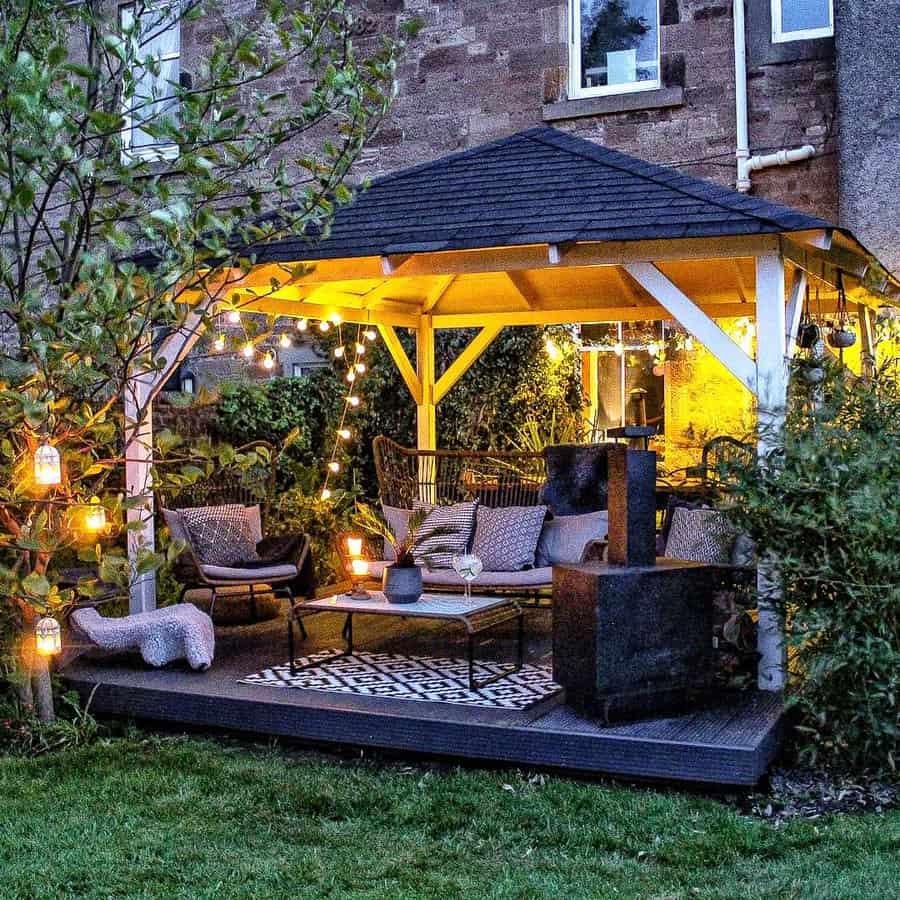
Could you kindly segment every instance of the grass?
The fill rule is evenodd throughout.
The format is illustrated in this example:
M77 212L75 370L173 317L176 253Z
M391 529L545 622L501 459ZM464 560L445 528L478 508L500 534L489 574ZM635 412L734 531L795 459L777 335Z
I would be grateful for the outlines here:
M900 898L900 813L792 823L780 829L742 816L716 800L678 793L491 772L342 763L318 757L187 738L133 737L100 741L89 747L29 760L0 758L0 896L5 900L32 898L121 898L297 900L304 898L692 898Z

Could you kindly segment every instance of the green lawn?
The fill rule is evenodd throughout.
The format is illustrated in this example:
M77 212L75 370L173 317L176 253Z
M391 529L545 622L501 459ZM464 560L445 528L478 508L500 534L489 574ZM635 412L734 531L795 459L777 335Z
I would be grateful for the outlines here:
M900 813L791 823L782 829L742 817L718 802L688 795L549 778L542 783L514 774L332 763L315 757L190 739L118 739L36 760L0 759L0 898L254 898L556 898L885 898L900 897Z

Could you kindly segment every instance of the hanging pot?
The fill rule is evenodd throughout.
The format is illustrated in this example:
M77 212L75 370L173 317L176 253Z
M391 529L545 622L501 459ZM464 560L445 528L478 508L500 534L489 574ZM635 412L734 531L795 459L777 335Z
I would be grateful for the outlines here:
M843 327L835 327L829 334L827 338L828 343L833 347L837 349L845 349L854 345L856 341L856 333L851 329Z
M812 320L808 320L800 323L797 336L797 343L800 348L805 349L812 349L820 339L821 335L821 330L818 324Z

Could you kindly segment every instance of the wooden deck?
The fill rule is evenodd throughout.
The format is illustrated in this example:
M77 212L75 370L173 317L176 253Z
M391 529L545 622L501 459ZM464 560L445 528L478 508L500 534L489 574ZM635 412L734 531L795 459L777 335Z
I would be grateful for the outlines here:
M723 785L753 785L761 778L777 749L782 708L777 695L753 692L720 695L702 709L683 715L605 727L578 714L558 698L524 712L253 685L237 683L242 676L287 659L283 620L246 627L218 630L216 662L208 673L195 673L179 666L151 671L134 656L91 661L84 657L70 664L63 673L68 683L85 698L93 692L92 711L97 714L290 738L320 745L358 746L391 751L614 776ZM462 656L462 637L445 626L361 618L357 630L358 646L394 652ZM527 615L527 658L534 663L549 652L549 612L536 611ZM311 635L301 652L339 646L340 617L323 614L310 622ZM485 648L485 655L509 658L512 630Z

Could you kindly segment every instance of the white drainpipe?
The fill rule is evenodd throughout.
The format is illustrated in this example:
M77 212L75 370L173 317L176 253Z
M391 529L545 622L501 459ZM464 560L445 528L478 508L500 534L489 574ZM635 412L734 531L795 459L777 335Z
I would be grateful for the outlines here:
M748 123L747 78L745 24L745 0L734 0L733 8L735 74L736 131L737 141L736 155L737 165L737 191L746 192L751 188L751 172L777 165L784 165L808 159L815 154L815 148L809 144L793 149L783 149L771 154L750 156Z

